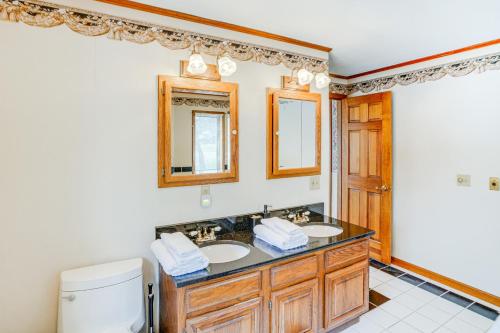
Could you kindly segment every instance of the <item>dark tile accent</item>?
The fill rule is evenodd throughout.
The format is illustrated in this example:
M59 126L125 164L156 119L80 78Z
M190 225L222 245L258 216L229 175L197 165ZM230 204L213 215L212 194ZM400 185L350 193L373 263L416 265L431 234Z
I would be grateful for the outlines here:
M398 277L406 273L398 269L393 267L388 266L386 267L381 269L381 271L382 271L396 277Z
M409 274L405 274L398 277L398 278L415 286L417 286L425 282L425 281L419 278Z
M425 283L418 286L418 287L423 289L434 294L439 296L447 292L447 290L431 283L427 282Z
M369 305L369 310L371 310L377 307L376 306L376 305L370 302Z
M186 166L188 167L182 167L182 172L192 172L192 167L190 166Z
M380 262L376 260L372 259L370 259L370 265L375 268L380 269L387 266L387 265Z
M459 295L451 291L447 293L441 296L441 297L450 301L454 303L463 307L467 307L469 305L473 303L473 301L469 299Z
M390 300L389 298L381 294L374 290L370 290L369 293L369 302L375 304L373 305L379 306L386 302Z
M496 320L499 314L497 311L479 303L475 303L468 307L467 309L494 321Z

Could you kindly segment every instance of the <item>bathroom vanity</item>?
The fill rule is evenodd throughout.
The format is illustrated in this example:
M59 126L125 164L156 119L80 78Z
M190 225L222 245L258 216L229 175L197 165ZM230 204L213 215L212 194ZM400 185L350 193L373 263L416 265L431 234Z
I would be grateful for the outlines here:
M226 243L246 248L245 255L239 259L221 263L213 263L205 270L177 277L171 277L161 270L160 285L160 333L205 332L281 332L285 333L312 332L327 332L340 325L359 316L368 310L368 283L369 237L374 233L368 229L327 217L322 214L323 203L273 212L272 216L286 216L299 210L311 212L301 226L320 226L314 232L327 232L329 227L342 228L342 232L333 237L310 237L307 246L283 252L253 237L252 227L258 220L255 214L156 228L157 238L163 232L181 231L192 237L200 237L192 231L203 230L208 235L212 234L217 240L202 243L200 247ZM207 233L206 228L212 229Z

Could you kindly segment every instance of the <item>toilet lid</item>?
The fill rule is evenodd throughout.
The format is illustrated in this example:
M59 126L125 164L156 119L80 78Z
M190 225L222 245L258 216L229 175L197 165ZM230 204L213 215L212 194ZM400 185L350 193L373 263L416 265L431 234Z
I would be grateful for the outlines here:
M91 266L65 271L61 273L61 291L80 291L110 286L124 282L142 275L142 258L136 258L134 259L126 260Z

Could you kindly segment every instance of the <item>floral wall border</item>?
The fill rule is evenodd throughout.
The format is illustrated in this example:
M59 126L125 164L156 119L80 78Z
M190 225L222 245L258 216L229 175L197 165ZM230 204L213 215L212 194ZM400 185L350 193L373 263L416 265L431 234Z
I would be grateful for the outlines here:
M202 107L206 107L223 108L228 109L230 105L230 102L225 100L221 100L207 99L199 98L177 97L173 97L172 100L172 104L175 105L182 105L184 104L189 106Z
M435 81L447 76L458 77L467 75L474 72L481 73L488 70L500 70L500 52L492 54L466 59L426 68L378 78L352 83L345 84L334 82L330 82L330 91L339 94L350 95L357 92L368 93L375 90L377 91L385 89L389 89L397 85L406 86L415 83L421 83L429 81Z
M173 50L190 48L196 46L200 52L214 56L226 54L239 61L251 61L274 66L281 64L291 70L305 67L313 73L328 72L328 60L286 51L198 33L114 16L35 0L0 0L0 19L12 22L21 22L33 26L48 28L64 24L74 31L87 36L98 36L107 35L108 39L123 40L140 44L149 43L155 41L165 47Z

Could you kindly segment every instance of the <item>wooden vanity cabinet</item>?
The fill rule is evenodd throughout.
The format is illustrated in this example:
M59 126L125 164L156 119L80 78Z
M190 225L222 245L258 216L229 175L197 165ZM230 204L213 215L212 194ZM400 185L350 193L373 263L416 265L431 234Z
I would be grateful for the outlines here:
M176 288L171 278L162 271L160 285L160 333L234 333L238 332L261 333L324 333L368 311L368 239L363 239L335 247L310 253L240 273L180 288Z
M261 325L262 302L262 298L258 297L217 311L212 312L189 319L186 320L186 333L217 333L236 332L259 333Z
M319 285L317 278L291 286L281 290L277 291L271 293L271 308L272 312L271 317L271 332L281 333L298 332L304 333L313 332L317 332L318 328L318 306L319 302L318 287Z
M368 277L368 263L363 261L325 275L325 314L325 328L334 328L360 315L368 310L369 304Z

